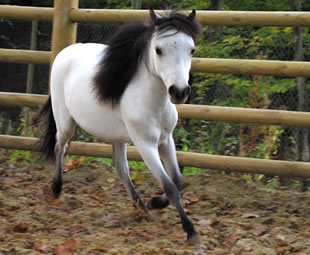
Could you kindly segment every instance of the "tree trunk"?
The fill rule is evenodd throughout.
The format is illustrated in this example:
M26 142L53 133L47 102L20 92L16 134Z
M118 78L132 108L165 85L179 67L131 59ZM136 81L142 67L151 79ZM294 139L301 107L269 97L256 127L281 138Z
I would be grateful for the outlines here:
M224 1L225 0L211 0L211 4L210 9L213 10L221 10L223 9Z
M308 139L309 133L307 129L300 128L295 130L296 150L296 154L297 159L301 159L303 161L309 161L310 157L309 152L309 144ZM302 112L308 111L306 102L307 97L306 82L305 84L306 79L302 77L297 77L298 89L298 111L304 111ZM303 36L301 27L294 27L295 54L294 60L299 61L303 61L304 59ZM300 0L290 0L290 6L293 11L301 11L300 4Z
M131 0L131 6L135 9L141 9L142 5L142 0Z
M296 143L296 160L300 160L306 162L310 161L309 140L309 133L308 129L304 128L296 128L294 135ZM308 112L307 102L308 96L306 86L306 79L303 77L297 77L298 89L298 111ZM303 36L302 32L304 28L298 27L294 27L295 53L294 60L299 61L303 61L304 59ZM290 0L290 6L292 11L301 11L301 4L300 0ZM306 192L309 182L305 179L301 179L302 186L302 190Z

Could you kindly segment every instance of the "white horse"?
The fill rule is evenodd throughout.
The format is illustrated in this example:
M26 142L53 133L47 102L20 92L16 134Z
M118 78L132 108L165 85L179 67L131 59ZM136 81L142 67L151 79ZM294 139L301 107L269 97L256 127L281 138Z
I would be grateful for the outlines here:
M146 208L136 191L130 177L126 154L126 144L131 141L136 147L149 169L162 186L165 192L162 196L152 198L148 204L148 208L162 208L168 205L170 201L176 208L181 218L183 228L190 243L199 243L199 237L182 206L179 190L183 189L183 179L177 162L175 146L172 133L177 123L178 115L174 104L184 103L190 94L191 89L188 83L192 56L195 50L195 42L201 31L201 27L195 20L195 10L187 16L173 10L168 16L161 16L150 9L150 20L131 24L123 26L112 38L107 45L90 43L86 44L74 44L61 51L57 56L53 64L51 74L51 95L38 116L41 121L43 129L43 134L41 138L41 149L45 154L47 159L56 158L56 174L53 180L52 188L55 198L60 196L62 185L62 174L63 160L70 140L74 135L76 124L92 135L111 141L113 145L113 161L123 183L134 204L146 211Z

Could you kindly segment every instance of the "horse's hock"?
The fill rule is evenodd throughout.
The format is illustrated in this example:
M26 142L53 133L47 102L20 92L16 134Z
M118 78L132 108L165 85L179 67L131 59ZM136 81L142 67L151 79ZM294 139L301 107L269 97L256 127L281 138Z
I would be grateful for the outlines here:
M60 50L69 45L76 42L77 23L91 22L96 23L123 23L135 19L143 19L147 17L149 11L139 10L116 10L78 9L78 0L63 1L55 0L53 8L0 5L0 18L47 21L53 21L52 51L15 50L7 49L0 49L0 61L10 63L35 64L42 64L49 65ZM222 107L191 105L182 105L178 107L180 118L211 120L244 123L255 123L302 127L306 128L310 127L310 113L300 112ZM277 161L257 159L251 159L236 157L229 157L192 153L178 152L178 158L180 165L223 170L268 174L272 175L287 176L310 177L310 164L302 162ZM192 71L218 73L289 76L294 77L310 77L310 63L299 61L242 60L224 59L208 59L194 58L192 64ZM208 11L197 11L197 18L202 25L236 26L310 26L310 12L276 12ZM36 107L42 104L46 97L41 95L10 93L0 92L0 104L5 106ZM106 144L72 143L69 150L70 154L111 157L111 148ZM35 138L17 137L0 135L0 147L10 149L35 150L34 144ZM128 159L141 160L140 155L132 148L128 148Z

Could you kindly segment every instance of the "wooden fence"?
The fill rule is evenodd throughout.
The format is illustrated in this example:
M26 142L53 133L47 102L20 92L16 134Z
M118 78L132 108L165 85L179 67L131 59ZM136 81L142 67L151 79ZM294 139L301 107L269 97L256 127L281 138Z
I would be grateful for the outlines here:
M50 64L60 50L76 41L77 22L114 23L123 23L135 19L143 19L147 17L149 11L141 10L112 10L78 9L78 0L54 0L54 8L28 7L0 5L0 18L13 19L23 19L49 21L53 21L52 46L51 52L43 51L0 49L0 62L31 64ZM268 124L302 127L310 127L310 113L272 110L249 109L241 108L192 105L179 105L178 110L181 118L237 122ZM253 159L237 157L219 156L196 153L178 152L178 159L181 165L213 169L266 174L283 176L310 177L310 163ZM310 77L310 63L293 61L245 60L223 59L213 59L193 58L192 71L197 72L202 72L240 74L267 75L306 77ZM229 11L197 11L197 18L204 25L217 25L224 26L228 25L245 26L310 26L310 12L251 12ZM15 93L0 93L0 105L13 106L21 106L35 107L40 105L46 100L46 96ZM69 154L84 155L111 157L112 149L110 145L103 144L74 142L70 145ZM35 150L36 138L19 137L0 135L0 147L10 149ZM142 160L133 147L128 148L128 158L132 160Z

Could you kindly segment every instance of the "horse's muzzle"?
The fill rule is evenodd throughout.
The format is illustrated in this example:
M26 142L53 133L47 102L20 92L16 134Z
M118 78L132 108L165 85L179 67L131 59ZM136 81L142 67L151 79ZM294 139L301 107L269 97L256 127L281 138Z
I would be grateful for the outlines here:
M184 103L187 99L191 92L191 87L188 85L184 88L181 89L174 85L171 85L168 90L172 103L176 104L180 104Z

